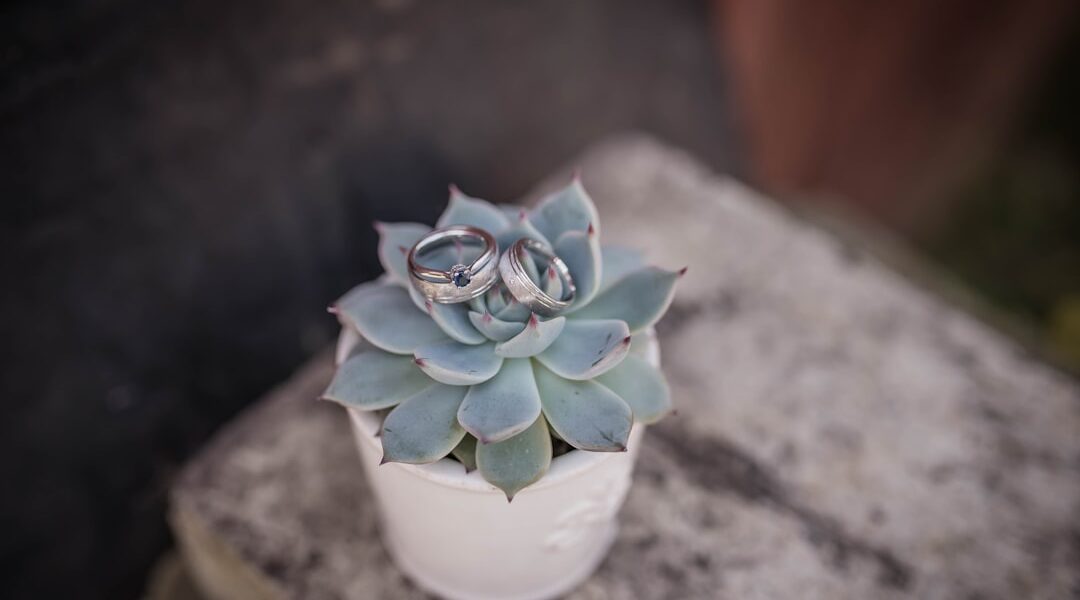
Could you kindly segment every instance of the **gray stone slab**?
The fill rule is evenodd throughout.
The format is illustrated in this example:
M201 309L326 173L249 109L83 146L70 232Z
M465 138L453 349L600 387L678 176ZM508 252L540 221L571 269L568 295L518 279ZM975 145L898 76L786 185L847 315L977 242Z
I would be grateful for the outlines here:
M602 213L604 240L645 246L660 265L691 268L670 314L660 327L664 363L680 412L649 431L614 550L595 575L572 598L1063 598L1080 591L1080 389L1074 381L1028 355L1012 341L905 280L868 255L801 221L735 181L710 173L688 156L643 137L630 136L595 147L579 164ZM340 409L313 401L332 371L324 354L226 429L185 471L174 488L172 521L191 569L210 594L222 598L422 598L395 569L380 545L372 504Z

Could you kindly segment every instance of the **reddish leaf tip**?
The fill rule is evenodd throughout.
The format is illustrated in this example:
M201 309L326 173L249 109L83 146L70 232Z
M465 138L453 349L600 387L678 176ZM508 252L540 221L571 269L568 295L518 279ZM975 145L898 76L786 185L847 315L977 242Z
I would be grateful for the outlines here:
M425 366L426 363L424 359L419 357L415 357L417 358L414 358L414 362L417 366L421 367Z
M621 343L625 345L629 345L631 343L632 337L633 336L628 336L623 339Z
M401 252L403 254L408 254L409 250L405 247L400 245L398 247L399 252Z
M547 270L547 274L549 279L554 280L556 277L556 271L553 266L549 266Z
M527 220L527 211L523 209L520 209L519 212L518 217L519 221L523 222Z
M688 266L685 266L678 271L678 276L683 276L687 273L688 269Z
M582 167L575 167L572 174L572 183L580 183L582 176Z
M326 308L327 312L331 314L335 314L335 315L339 313L339 308L335 305L331 305Z
M491 314L492 313L487 312L486 311L482 317L482 321L486 323L490 323L491 322L493 318Z
M448 187L451 195L452 196L463 195L460 189L455 183L450 183Z
M592 222L589 222L587 230L587 234L591 236L596 234L595 233L595 228Z
M538 319L536 313L531 313L528 321L528 325L530 328L534 328L538 327Z

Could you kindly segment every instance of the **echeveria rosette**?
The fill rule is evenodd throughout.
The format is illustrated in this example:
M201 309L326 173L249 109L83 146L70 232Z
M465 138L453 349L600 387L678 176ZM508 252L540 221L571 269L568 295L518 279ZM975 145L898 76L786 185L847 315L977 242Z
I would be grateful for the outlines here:
M670 394L662 373L642 357L629 352L634 335L648 330L668 310L680 272L645 265L641 255L630 249L601 245L598 212L578 179L528 211L509 205L497 206L451 189L450 203L435 226L470 225L490 230L503 250L524 236L549 244L567 265L577 287L575 302L563 315L549 319L536 316L515 300L500 283L472 302L446 305L428 302L408 285L407 250L432 228L419 223L379 223L379 257L387 276L354 288L331 308L343 325L365 339L340 366L324 397L361 410L387 410L381 433L385 462L429 463L452 454L469 470L478 468L485 479L505 492L507 498L543 477L552 460L552 435L583 451L624 451L633 422L653 423L671 410ZM561 295L561 281L553 272L526 261L531 276L551 295ZM431 259L445 267L465 259L459 246Z

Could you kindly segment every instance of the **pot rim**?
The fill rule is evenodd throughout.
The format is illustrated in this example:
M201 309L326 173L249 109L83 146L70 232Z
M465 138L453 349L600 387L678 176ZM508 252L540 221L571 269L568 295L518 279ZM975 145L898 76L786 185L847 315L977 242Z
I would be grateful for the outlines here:
M448 457L429 464L385 463L374 468L401 468L417 476L445 486L472 492L502 496L503 492L485 480L477 469L467 473L462 463ZM624 453L620 452L594 452L574 449L567 453L553 458L549 469L540 480L524 489L521 493L551 487ZM382 446L377 434L381 422L374 411L361 411L355 407L345 406L358 437L381 454ZM344 326L338 340L335 363L339 365L357 343L362 343L360 336L350 328ZM646 344L645 357L652 365L660 367L660 352L654 329L643 331ZM632 427L627 451L634 451L633 446L640 442L646 425L636 421Z

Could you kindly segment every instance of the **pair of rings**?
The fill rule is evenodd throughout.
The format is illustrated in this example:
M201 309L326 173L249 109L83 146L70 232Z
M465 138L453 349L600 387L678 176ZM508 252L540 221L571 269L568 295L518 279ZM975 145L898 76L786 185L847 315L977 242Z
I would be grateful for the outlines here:
M411 248L407 256L407 264L412 284L422 295L434 302L445 304L466 302L483 294L501 279L515 299L533 312L542 316L551 317L568 308L573 301L577 292L566 264L545 244L530 238L520 238L500 258L498 244L491 234L479 228L468 226L452 226L431 231ZM545 292L530 275L525 263L530 252L543 258L562 282L562 296L557 298ZM466 246L479 247L479 253L470 264L457 263L445 270L423 265L424 259L439 249L452 245L460 249Z

